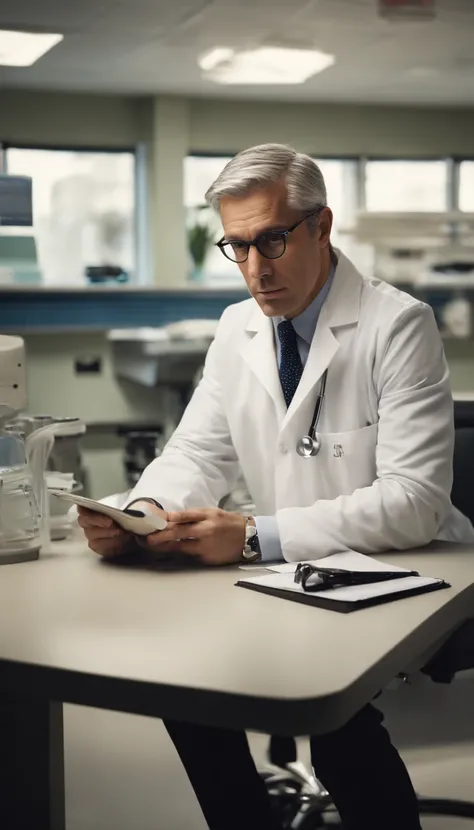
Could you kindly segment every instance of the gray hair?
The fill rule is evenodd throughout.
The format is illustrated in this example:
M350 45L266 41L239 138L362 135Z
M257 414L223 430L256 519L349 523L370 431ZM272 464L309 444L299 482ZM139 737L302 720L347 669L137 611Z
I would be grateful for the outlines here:
M300 153L288 146L280 144L263 144L246 149L235 156L224 168L205 195L206 202L218 212L220 207L220 201L223 196L244 196L255 188L283 181L287 185L289 207L304 211L327 205L327 196L325 183L321 170L310 156Z

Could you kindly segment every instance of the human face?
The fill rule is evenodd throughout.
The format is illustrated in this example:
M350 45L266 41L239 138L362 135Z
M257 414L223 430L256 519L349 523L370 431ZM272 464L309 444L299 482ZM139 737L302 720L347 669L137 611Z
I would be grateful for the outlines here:
M290 319L301 313L312 301L324 284L329 274L330 264L329 244L332 221L331 211L327 207L319 214L317 228L312 232L305 221L287 236L287 246L284 255L277 259L266 259L253 245L249 250L248 259L238 265L250 292L266 316L284 316ZM303 214L288 206L287 191L283 182L256 189L241 197L225 196L221 198L220 213L226 240L252 241L259 235L269 230L285 230L293 225Z

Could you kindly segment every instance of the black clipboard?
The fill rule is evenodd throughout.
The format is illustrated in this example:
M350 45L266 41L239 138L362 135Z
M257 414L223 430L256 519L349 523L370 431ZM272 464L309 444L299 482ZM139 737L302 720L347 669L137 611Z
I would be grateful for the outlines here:
M276 588L243 580L237 581L236 586L245 588L292 601L341 613L348 613L365 608L383 604L408 597L415 596L451 587L451 585L439 578L434 583L371 597L359 600L346 601L330 599L330 591L323 592L328 596L315 595L309 592L299 592Z

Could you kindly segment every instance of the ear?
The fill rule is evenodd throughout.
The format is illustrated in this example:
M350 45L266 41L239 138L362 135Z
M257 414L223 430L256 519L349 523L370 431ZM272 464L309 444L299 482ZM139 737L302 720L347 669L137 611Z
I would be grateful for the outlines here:
M318 235L320 247L324 248L329 246L333 220L333 215L331 209L326 206L319 216L318 225Z

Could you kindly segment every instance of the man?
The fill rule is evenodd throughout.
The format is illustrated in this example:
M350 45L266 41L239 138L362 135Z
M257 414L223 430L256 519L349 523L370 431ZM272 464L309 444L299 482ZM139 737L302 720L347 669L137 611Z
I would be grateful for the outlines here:
M219 211L225 234L219 245L223 254L237 263L253 298L225 310L207 357L203 378L166 450L145 471L130 497L132 501L164 514L169 528L147 538L146 546L157 551L179 551L211 565L261 559L309 560L349 548L368 553L419 546L438 538L460 541L474 538L471 523L451 506L453 435L452 401L443 350L431 308L379 280L363 278L344 255L331 247L332 218L321 171L310 158L281 145L265 145L242 152L229 163L207 193L207 201ZM415 796L408 775L373 706L367 706L342 729L310 740L315 773L331 793L348 830L420 830ZM166 723L212 830L273 830L277 827L243 733L172 723ZM80 519L92 549L106 557L128 551L132 539L104 519L82 511ZM216 505L232 488L241 469L256 505L256 517L247 518L217 509ZM306 458L300 440L309 433Z

